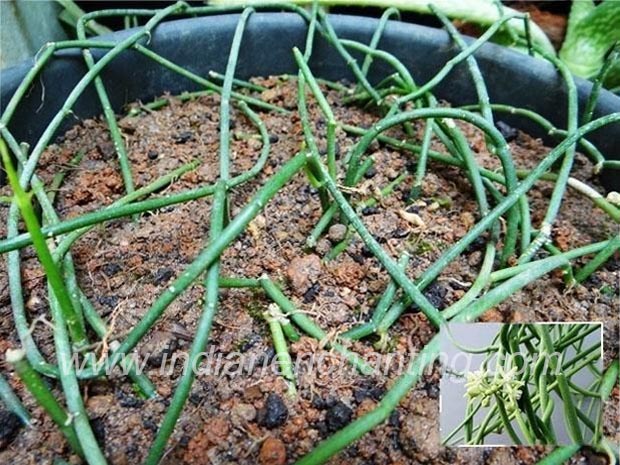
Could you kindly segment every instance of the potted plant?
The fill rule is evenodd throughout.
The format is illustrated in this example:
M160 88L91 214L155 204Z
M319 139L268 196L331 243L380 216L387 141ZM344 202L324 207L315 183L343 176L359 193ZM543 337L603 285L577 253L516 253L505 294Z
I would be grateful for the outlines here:
M87 14L77 23L78 39L46 45L31 63L2 71L2 157L7 176L3 212L6 224L0 250L6 257L6 290L13 326L5 332L12 383L5 369L0 388L6 407L26 423L32 418L20 402L27 390L39 406L65 435L70 453L92 464L138 459L152 465L165 460L198 463L211 459L271 463L322 463L341 452L340 461L352 461L372 452L355 449L354 442L363 437L371 449L393 433L401 460L441 460L446 453L432 437L436 417L415 405L436 405L438 338L432 336L449 322L515 318L515 310L497 313L527 286L550 287L547 274L560 270L552 286L575 290L597 273L595 285L579 288L603 297L602 321L613 325L613 272L606 268L620 245L614 226L620 219L616 197L589 183L597 176L614 190L620 100L598 86L574 79L557 59L526 40L523 45L552 63L485 43L517 14L504 16L477 40L462 38L439 9L434 12L447 28L442 31L394 21L392 9L379 19L327 15L315 5L309 10L283 4L288 12L264 13L230 7L192 7L179 3L160 10L111 10ZM209 345L226 354L274 346L277 371L258 384L255 371L221 377L199 370L215 363ZM110 16L138 17L139 27L101 37L86 37L85 24ZM324 374L296 366L304 353L324 353L340 359L354 371ZM398 376L379 376L368 360L369 356L415 352ZM617 381L617 353L609 347L595 390L606 399ZM160 369L169 353L184 353L188 365L165 374L143 366L137 352ZM581 443L552 451L547 463L559 463L579 451ZM516 135L514 125L555 145L550 149ZM595 227L581 231L585 203ZM594 447L605 452L612 448L600 433ZM417 398L411 391L422 379L428 388ZM569 387L561 393L567 402L581 394ZM582 214L569 224L561 209ZM570 294L575 305L594 297ZM25 448L37 434L18 436ZM587 311L578 315L557 315L559 319L587 318ZM74 125L103 112L103 120ZM515 156L528 143L534 154ZM252 81L250 77L296 75ZM137 101L127 113L118 117L125 105ZM331 386L341 397L327 398ZM312 381L304 390L303 373ZM387 458L390 445L377 456ZM130 383L118 380L119 369ZM581 178L573 175L575 159Z

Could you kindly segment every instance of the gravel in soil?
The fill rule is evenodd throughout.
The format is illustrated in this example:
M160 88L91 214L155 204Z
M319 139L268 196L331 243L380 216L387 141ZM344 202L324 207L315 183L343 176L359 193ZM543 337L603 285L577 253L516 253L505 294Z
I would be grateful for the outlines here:
M163 463L289 464L331 434L375 407L396 376L397 363L388 364L382 375L369 379L351 369L318 371L302 364L297 375L298 397L289 397L285 381L271 370L259 369L275 357L268 327L261 317L269 302L258 292L240 289L223 290L208 347L208 357L174 433ZM312 252L306 251L305 240L321 214L317 193L301 173L285 186L222 257L222 274L257 278L265 273L284 284L284 292L331 336L367 319L388 283L388 276L357 238L332 262L323 258L344 235L342 225L334 224ZM157 296L182 272L204 246L209 231L210 199L200 199L129 219L115 220L93 229L74 245L73 253L80 286L112 328L110 339L121 339L140 319ZM160 367L187 352L202 308L203 286L197 282L173 303L137 350L148 359L144 372L156 383L160 397L143 401L120 374L82 384L89 414L112 465L137 464L144 458L174 390L183 360ZM413 177L409 176L389 195L363 211L363 219L374 236L395 259L404 247L413 253L406 272L415 279L450 245L463 236L479 217L468 182L459 170L431 162L420 199L410 206L406 201ZM159 193L167 194L214 182L218 173L219 96L212 95L181 103L173 99L167 108L119 120L137 186L142 186L193 159L202 163ZM495 464L532 464L546 452L546 448L444 448L439 445L438 415L440 366L436 365L402 401L387 421L336 456L331 463L371 464L440 463ZM604 321L605 364L618 356L618 257L614 257L582 286L567 290L559 273L553 273L531 284L482 316L482 321ZM78 152L86 154L78 167L71 168L55 200L60 217L71 218L104 206L124 194L112 143L102 119L82 120L44 153L38 173L46 182ZM68 451L62 436L6 366L1 368L33 414L34 428L9 428L10 421L2 421L0 463L47 463ZM298 151L303 138L299 116L295 114L260 113L271 136L272 150L263 173L231 194L230 213L234 217L262 183ZM608 237L614 226L586 200L569 190L552 234L559 248L566 248ZM451 264L425 292L433 304L442 309L459 299L478 273L484 241L480 239ZM374 142L369 149L376 163L351 195L352 202L367 200L404 170L412 170L411 156ZM424 316L410 308L392 328L386 350L404 357L426 344L435 332ZM233 108L231 152L232 176L252 167L262 146L251 123ZM30 247L22 252L24 294L30 321L49 315L43 274ZM259 80L267 89L259 97L288 109L296 109L296 83L291 79L273 77ZM533 166L548 150L540 141L516 131L509 142L518 167ZM12 322L4 260L0 277L0 350L19 346ZM373 113L342 105L336 91L326 91L338 121L368 127L378 118ZM309 353L322 356L328 369L339 361L321 342L304 336L289 347L294 360ZM499 162L488 153L481 133L461 124L480 163L495 169ZM534 226L540 223L553 184L544 182L530 192ZM605 434L618 442L618 387L606 407ZM33 333L44 354L53 361L53 340L47 324L37 324ZM596 185L589 160L578 154L573 175ZM369 360L380 355L370 338L349 347ZM359 138L338 131L339 153L346 154ZM325 135L325 121L310 98L315 133ZM423 223L408 222L404 210L417 214ZM242 365L240 354L259 362L252 366ZM222 359L234 361L223 372L217 365ZM4 221L0 222L0 235L6 236ZM8 211L0 205L0 221ZM416 125L418 138L424 127Z

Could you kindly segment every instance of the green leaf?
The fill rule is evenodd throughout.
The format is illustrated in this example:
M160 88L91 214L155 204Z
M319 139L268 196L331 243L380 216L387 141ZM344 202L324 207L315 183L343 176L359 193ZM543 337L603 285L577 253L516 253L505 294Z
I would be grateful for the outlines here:
M585 6L591 3L590 1L580 2L573 2L566 39L560 52L560 57L575 75L586 78L591 78L597 75L603 65L606 54L613 45L620 40L620 2L607 0L594 8L589 8ZM608 79L616 81L611 71L608 75Z

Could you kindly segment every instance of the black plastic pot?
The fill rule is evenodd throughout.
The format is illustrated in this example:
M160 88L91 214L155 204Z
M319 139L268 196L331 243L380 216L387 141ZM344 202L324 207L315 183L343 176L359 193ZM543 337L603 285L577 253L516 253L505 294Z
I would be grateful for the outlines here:
M475 54L486 81L492 102L530 108L546 117L559 127L565 127L566 113L566 88L551 64L488 43ZM149 45L158 53L198 74L205 75L212 69L223 73L238 15L233 14L171 21L157 26ZM307 25L299 16L289 13L257 13L251 16L245 33L236 75L243 78L297 72L291 49L294 45L303 47ZM17 140L31 142L36 140L75 84L86 71L80 51L65 51L49 65L13 117L10 128ZM176 93L196 89L196 85L133 51L128 51L113 61L103 74L114 108L119 109L126 103L138 100L147 101L165 92ZM395 55L409 68L417 82L423 83L434 75L457 51L445 31L395 21L388 24L380 44L381 48ZM467 67L463 64L455 68L435 91L436 96L456 104L476 103L477 99ZM334 49L318 37L311 60L311 68L317 76L332 79L353 79L350 71ZM339 36L368 43L378 20L364 17L333 15L330 19ZM613 124L589 135L589 139L609 158L620 158L620 124ZM26 63L1 72L1 104L3 109L31 64ZM74 109L75 117L86 118L101 113L100 103L92 87L78 101ZM620 98L603 91L596 109L596 116L620 111ZM503 120L536 136L545 137L537 126L526 120L502 115ZM620 190L620 181L613 172L601 173L601 180L608 189ZM387 68L377 59L371 69L371 81L386 76ZM589 94L590 84L582 80L577 80L582 105ZM128 36L132 31L122 31L105 38L117 41ZM67 126L75 123L68 117ZM42 102L43 85L46 91Z

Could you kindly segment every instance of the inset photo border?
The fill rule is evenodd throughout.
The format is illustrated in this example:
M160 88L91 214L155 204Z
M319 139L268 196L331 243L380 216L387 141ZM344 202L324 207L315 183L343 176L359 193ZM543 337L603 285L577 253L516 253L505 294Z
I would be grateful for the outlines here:
M442 330L440 337L443 374L440 385L440 432L442 443L447 446L502 446L548 444L560 445L575 444L597 444L601 437L602 405L599 390L602 377L602 322L572 322L565 323L498 324L494 323L455 323Z

